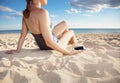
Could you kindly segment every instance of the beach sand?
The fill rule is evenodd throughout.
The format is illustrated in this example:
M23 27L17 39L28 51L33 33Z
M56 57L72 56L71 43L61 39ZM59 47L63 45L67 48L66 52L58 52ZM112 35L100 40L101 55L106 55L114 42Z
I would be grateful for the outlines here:
M118 33L114 33L110 34L76 34L78 42L79 43L75 44L77 46L84 45L87 49L78 54L69 56L63 56L59 54L54 51L40 51L37 46L33 38L29 33L27 37L26 38L23 47L20 53L12 54L5 54L5 51L11 49L15 49L17 45L18 39L20 35L18 34L0 34L0 83L120 83L120 34ZM71 44L70 46L69 44L68 49L72 49L72 48Z

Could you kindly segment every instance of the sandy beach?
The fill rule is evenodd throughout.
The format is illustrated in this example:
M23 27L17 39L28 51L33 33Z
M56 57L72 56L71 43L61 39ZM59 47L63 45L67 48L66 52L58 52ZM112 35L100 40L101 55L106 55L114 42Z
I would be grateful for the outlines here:
M75 46L79 46L84 45L87 49L78 54L69 56L63 56L58 53L54 51L40 51L37 46L31 34L28 34L23 45L23 47L20 53L10 54L5 54L5 50L15 49L17 45L17 44L20 34L0 34L0 83L120 83L120 33L101 34L96 34L91 33L86 34L76 34L78 42ZM71 50L73 46L69 44L68 49L70 49Z

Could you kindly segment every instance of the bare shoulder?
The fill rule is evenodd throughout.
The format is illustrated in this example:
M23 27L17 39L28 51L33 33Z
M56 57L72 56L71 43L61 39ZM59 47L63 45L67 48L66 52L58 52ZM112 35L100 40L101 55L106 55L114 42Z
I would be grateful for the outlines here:
M40 9L39 11L39 15L44 16L49 14L47 10L44 9Z

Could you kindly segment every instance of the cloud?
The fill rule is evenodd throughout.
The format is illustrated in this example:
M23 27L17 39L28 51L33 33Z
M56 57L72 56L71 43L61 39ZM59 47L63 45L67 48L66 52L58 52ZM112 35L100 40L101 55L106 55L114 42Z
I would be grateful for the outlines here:
M56 18L57 16L53 14L50 14L51 19L52 18Z
M6 12L10 13L13 18L14 15L14 19L16 17L21 17L22 16L22 12L17 11L8 7L7 7L0 5L0 11ZM8 17L7 15L6 17L4 16L2 17L9 18L11 16Z
M9 12L14 12L14 10L10 8L3 6L0 5L0 11Z
M0 16L0 18L11 20L15 20L15 17L13 16Z
M103 9L108 8L116 8L116 9L120 8L120 0L71 0L70 3L71 6L79 9L82 9L88 12L99 12Z
M88 16L89 17L93 15L88 14L83 14L83 16Z
M17 17L21 17L22 16L22 12L16 12L18 11L14 12L10 15Z
M74 14L81 13L80 11L74 8L69 9L71 10L65 10L65 12L67 12L69 14L73 14L76 13Z

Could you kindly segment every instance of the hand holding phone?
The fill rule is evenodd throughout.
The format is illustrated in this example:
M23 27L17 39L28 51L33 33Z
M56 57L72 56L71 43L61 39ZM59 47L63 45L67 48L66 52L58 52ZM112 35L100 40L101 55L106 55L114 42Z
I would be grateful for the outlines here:
M78 47L74 47L73 50L85 50L85 47L83 46L76 46Z

